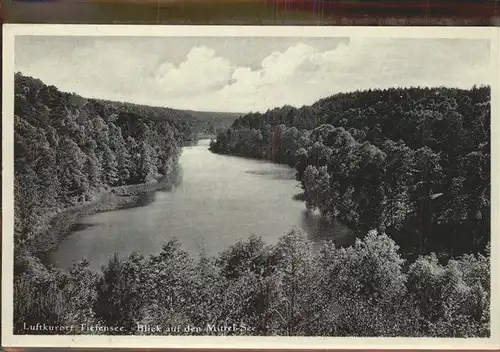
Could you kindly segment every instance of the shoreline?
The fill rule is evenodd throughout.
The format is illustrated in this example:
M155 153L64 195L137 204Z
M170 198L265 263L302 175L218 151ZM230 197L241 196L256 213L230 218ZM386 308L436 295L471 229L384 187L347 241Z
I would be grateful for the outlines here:
M111 188L94 200L89 202L76 205L65 209L47 219L48 229L44 231L29 243L19 249L24 252L39 259L45 267L48 267L47 258L48 253L52 252L57 249L61 241L72 234L74 226L81 218L95 214L144 206L149 204L154 201L156 192L163 190L170 190L179 183L179 174L169 176L165 176L159 180L140 184L120 186Z

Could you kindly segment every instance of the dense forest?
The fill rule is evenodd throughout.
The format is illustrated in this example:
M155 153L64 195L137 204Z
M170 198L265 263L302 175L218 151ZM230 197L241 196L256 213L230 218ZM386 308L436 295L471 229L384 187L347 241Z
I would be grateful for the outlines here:
M424 88L373 90L335 95L299 109L287 106L262 113L249 113L235 121L230 129L220 132L210 148L214 152L270 160L296 167L296 176L304 192L298 197L305 200L308 209L317 209L326 216L333 216L363 234L374 228L389 235L407 252L426 253L433 251L451 254L484 251L490 237L490 87L475 87L469 90L438 88Z
M74 94L60 92L56 87L43 84L40 80L18 74L15 77L14 156L15 184L15 243L22 246L47 229L47 220L52 215L72 206L97 199L99 194L117 186L152 182L165 177L171 177L176 171L181 148L192 133L192 127L185 119L185 114L172 109L148 107L131 104L86 99Z
M197 259L189 255L174 238L149 257L135 252L125 259L115 254L100 271L93 270L87 260L76 262L69 271L46 266L22 245L48 229L44 218L91 200L117 187L153 182L175 174L181 149L196 129L186 112L90 99L62 92L35 79L17 74L15 81L15 201L14 334L148 334L137 328L141 324L158 325L157 335L175 334L345 336L486 337L490 335L489 161L489 88L475 88L469 91L446 89L399 89L340 94L299 109L285 107L262 114L248 114L236 120L230 129L220 133L211 145L211 151L282 162L294 167L303 192L300 197L309 209L319 209L325 217L337 217L361 234L353 246L338 249L332 241L314 247L307 234L297 230L284 235L276 244L265 244L258 235L239 242L213 258L201 253ZM440 250L448 253L448 261L430 252ZM422 256L409 260L406 255L413 249Z

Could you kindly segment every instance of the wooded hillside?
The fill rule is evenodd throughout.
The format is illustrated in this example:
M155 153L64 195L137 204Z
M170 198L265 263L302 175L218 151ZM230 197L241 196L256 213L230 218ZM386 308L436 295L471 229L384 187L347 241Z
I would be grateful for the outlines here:
M171 176L176 167L182 146L192 133L192 127L185 119L186 115L172 109L149 107L132 104L85 99L75 94L61 92L55 86L48 86L39 80L18 73L15 77L14 165L15 175L15 243L24 243L41 231L42 219L46 215L76 204L92 200L102 191L116 186L151 182L158 178Z
M289 164L297 169L297 178L303 189L302 197L310 209L318 209L326 216L335 216L361 233L374 228L388 233L408 251L418 252L443 251L453 254L483 250L490 237L490 87L475 87L469 90L441 88L420 88L377 90L339 94L320 100L311 106L296 108L286 106L261 113L249 113L235 121L232 128L218 134L216 142L212 144L211 151L263 159Z
M301 109L286 107L261 114L249 114L239 119L210 146L213 151L267 159L295 166L308 209L318 209L326 216L336 216L365 236L352 246L338 249L331 241L317 247L303 231L293 231L281 237L276 244L269 245L257 236L238 242L214 258L190 256L175 238L167 242L157 254L145 255L135 252L125 259L114 254L100 272L91 269L88 260L77 261L69 271L43 266L39 259L25 253L16 253L14 269L14 333L19 334L62 334L54 330L36 330L39 325L75 327L64 334L149 334L138 329L138 323L160 326L160 335L242 335L406 337L490 337L490 288L489 209L490 168L489 131L490 119L489 88L476 88L470 91L442 89L402 89L337 95ZM146 182L174 173L181 147L193 129L175 110L84 99L18 74L16 78L15 137L15 240L20 244L38 233L43 215L92 199L96 194L113 186ZM414 246L420 253L441 248L451 255L480 250L486 254L462 255L444 262L433 253L408 261L404 256ZM214 328L234 324L234 330L224 331ZM122 331L97 330L117 326ZM179 326L183 331L167 330Z

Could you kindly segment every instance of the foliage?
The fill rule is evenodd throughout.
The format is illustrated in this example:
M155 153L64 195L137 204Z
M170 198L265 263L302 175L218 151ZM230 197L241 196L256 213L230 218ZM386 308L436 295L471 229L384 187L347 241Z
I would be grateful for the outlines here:
M180 148L191 137L192 127L183 119L187 114L171 109L148 107L129 104L85 99L74 94L61 92L55 87L45 85L39 80L24 76L18 73L15 77L14 161L15 165L15 242L19 245L30 241L43 231L44 216L58 210L95 199L100 192L115 186L151 182L158 177L173 175L180 154Z
M114 255L98 275L90 270L87 263L76 264L69 273L54 269L25 266L15 283L15 326L20 332L24 324L81 324L125 327L121 334L148 334L137 329L137 324L159 325L166 334L267 335L314 336L391 336L480 337L489 336L490 264L489 257L468 255L449 260L447 264L439 263L434 254L421 257L408 266L402 258L394 241L386 235L371 231L351 247L337 249L332 242L315 249L305 233L297 230L286 234L275 245L267 245L259 238L254 236L233 246L216 258L207 258L203 253L197 261L184 252L176 238L165 244L159 253L147 257L134 253L124 259ZM229 331L215 329L234 325L239 329ZM171 327L181 327L178 331L167 332ZM188 326L199 329L185 331Z
M294 166L304 194L300 195L309 209L317 209L325 216L334 216L359 231L360 237L352 247L338 248L331 242L315 249L305 233L293 230L271 246L256 236L238 243L214 258L192 258L174 238L157 253L147 257L133 252L127 259L114 255L100 272L94 272L86 261L76 263L69 272L43 266L38 260L21 251L22 244L35 239L44 229L44 218L58 210L95 199L102 192L116 186L149 182L177 171L180 148L192 137L193 127L186 113L170 109L88 99L66 93L32 78L15 74L15 228L16 254L14 292L14 332L24 334L26 325L123 326L123 334L146 334L135 329L138 323L162 327L198 327L182 334L342 336L401 336L484 337L490 335L490 262L487 247L490 234L490 92L488 86L469 90L419 88L379 90L336 95L298 109L289 106L242 116L227 130L220 133L210 147L212 151L270 160ZM433 250L446 251L450 260L440 262ZM412 251L421 254L416 260L406 260ZM219 331L218 327L235 325L237 329ZM36 331L43 334L60 332ZM463 253L487 252L475 255ZM90 333L76 330L70 333Z
M288 106L273 109L263 113L251 113L238 118L230 129L220 132L210 148L213 152L265 159L290 165L297 169L297 178L303 189L302 197L309 209L318 209L324 216L336 216L343 222L363 234L374 228L386 232L402 246L407 253L447 252L452 254L483 251L490 238L490 87L475 87L469 90L442 88L399 88L338 94L321 100L310 106L295 108Z
M409 298L418 307L420 314L420 323L427 336L471 337L478 336L489 336L490 298L489 259L481 255L477 256L467 255L457 260L450 260L446 266L440 265L435 254L426 257L422 257L412 264L408 272L407 286L410 293Z
M77 327L83 324L91 324L97 320L92 308L97 298L96 285L99 275L91 270L88 261L75 262L72 268L67 272L53 268L46 268L35 258L27 256L18 256L16 261L19 266L21 261L24 269L15 275L14 286L14 333L23 334L28 332L32 334L51 334L78 333L78 330L59 332L55 331L33 330L29 328L44 324L51 326L72 326Z

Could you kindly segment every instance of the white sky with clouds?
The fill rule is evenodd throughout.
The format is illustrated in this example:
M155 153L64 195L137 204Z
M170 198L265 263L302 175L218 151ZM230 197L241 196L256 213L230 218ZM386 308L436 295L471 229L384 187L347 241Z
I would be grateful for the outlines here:
M245 112L260 111L287 104L297 106L314 103L318 99L340 92L376 88L419 86L442 86L469 88L474 85L491 84L489 40L461 39L318 38L188 38L60 37L17 37L15 45L15 70L53 85L63 91L74 92L83 96L192 110Z

